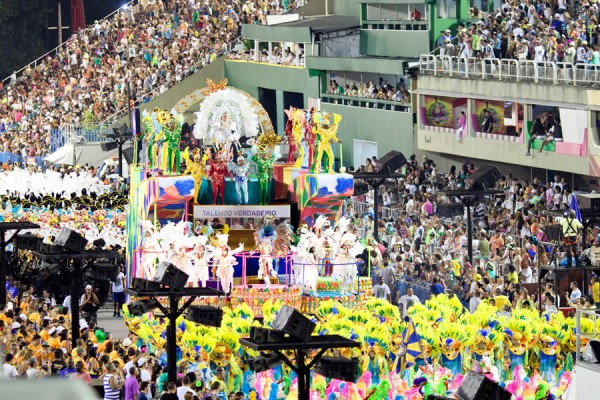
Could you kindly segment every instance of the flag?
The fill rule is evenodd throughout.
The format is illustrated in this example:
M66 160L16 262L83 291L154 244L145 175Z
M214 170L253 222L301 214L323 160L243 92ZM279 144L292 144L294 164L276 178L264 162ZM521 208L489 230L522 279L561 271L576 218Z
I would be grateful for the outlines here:
M578 203L577 196L576 194L572 194L572 197L570 205L570 210L571 210L575 211L576 217L576 219L582 222L582 217L580 209Z
M404 369L410 367L415 364L416 359L422 354L422 346L414 324L412 320L410 320L408 325L403 333L401 345L398 356L396 360L396 372L400 372Z

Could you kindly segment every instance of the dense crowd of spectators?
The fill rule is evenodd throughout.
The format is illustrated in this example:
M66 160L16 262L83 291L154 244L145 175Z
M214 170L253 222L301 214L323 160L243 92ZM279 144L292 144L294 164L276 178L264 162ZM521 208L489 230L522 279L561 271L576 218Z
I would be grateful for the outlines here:
M128 95L132 104L147 101L216 59L240 35L241 23L264 23L268 14L288 12L297 6L293 1L250 0L245 2L188 0L148 0L122 8L110 17L94 23L71 37L57 51L19 72L15 72L0 87L0 130L2 151L31 156L47 156L50 143L50 131L65 124L83 126L112 119L128 109Z
M440 193L440 189L458 189L468 187L467 179L475 170L473 163L466 163L459 170L453 166L446 174L437 171L435 163L424 156L419 164L414 154L402 172L407 175L392 186L382 186L379 192L380 216L378 227L379 245L374 247L371 263L390 289L392 299L401 303L406 292L393 291L398 280L406 282L405 287L421 288L421 302L434 292L433 284L442 285L444 291L455 293L472 312L480 301L495 302L499 312L509 312L512 307L538 307L541 298L542 306L594 308L600 301L600 285L594 275L590 275L591 288L582 287L582 282L571 283L567 293L554 288L554 275L539 270L539 266L554 264L567 267L569 258L566 246L559 244L553 253L556 225L570 208L576 190L565 178L557 175L548 183L537 178L520 179L509 174L498 181L495 186L502 193L477 200L472 208L473 228L473 264L468 259L468 230L462 204L459 198L452 198ZM353 199L347 212L355 219L355 225L365 238L372 239L374 235L373 206L373 191ZM597 243L600 229L592 224L582 232L581 243L588 244ZM527 284L537 283L538 272L542 272L544 284L541 295L528 293ZM369 159L359 170L372 173L377 167L377 160ZM445 215L443 209L450 203L458 204L458 211L453 216Z
M0 335L3 345L2 364L0 368L0 379L37 379L51 377L80 380L87 384L92 384L94 379L99 379L104 388L104 399L146 400L150 398L173 399L230 399L242 400L246 397L240 392L227 395L227 378L222 367L216 367L212 370L201 370L207 363L178 362L178 382L168 382L166 370L159 361L160 354L145 343L140 343L133 334L121 340L114 337L99 326L89 312L82 312L80 337L73 346L71 334L70 296L58 302L47 289L38 292L31 286L22 285L9 278L8 284L10 301L8 306L0 305ZM88 285L80 300L81 309L86 310L86 303L98 305L99 299L92 286ZM114 298L123 292L124 275L119 273L120 284L117 280L111 284ZM119 317L117 308L113 316Z
M483 12L474 7L470 11L471 18L478 20L467 27L460 22L455 33L449 29L441 32L436 43L441 55L464 57L494 58L556 62L563 62L571 64L600 64L600 27L598 23L600 11L596 0L586 0L575 2L560 0L552 2L539 0L518 2L504 0L500 9L490 13Z

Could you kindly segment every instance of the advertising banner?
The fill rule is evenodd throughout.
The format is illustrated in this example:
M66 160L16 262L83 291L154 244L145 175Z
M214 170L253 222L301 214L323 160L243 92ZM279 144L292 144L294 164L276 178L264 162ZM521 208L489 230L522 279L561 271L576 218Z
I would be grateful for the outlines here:
M477 120L477 131L496 134L505 134L504 113L504 103L497 101L475 100L475 112Z
M453 111L453 98L428 96L424 96L424 101L426 125L431 126L454 128Z

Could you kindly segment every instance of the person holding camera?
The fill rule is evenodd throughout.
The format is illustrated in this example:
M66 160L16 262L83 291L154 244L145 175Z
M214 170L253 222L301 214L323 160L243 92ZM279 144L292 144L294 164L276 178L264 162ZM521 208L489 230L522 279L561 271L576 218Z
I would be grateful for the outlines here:
M88 284L85 289L85 292L82 296L80 300L80 304L82 316L87 323L92 323L96 324L97 320L97 311L99 308L100 302L97 296L93 291L93 287Z

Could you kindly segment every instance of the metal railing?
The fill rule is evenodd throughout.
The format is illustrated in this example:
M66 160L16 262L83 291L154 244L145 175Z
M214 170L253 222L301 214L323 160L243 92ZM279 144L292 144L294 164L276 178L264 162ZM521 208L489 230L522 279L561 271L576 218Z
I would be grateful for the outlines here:
M335 95L324 93L320 95L322 102L325 103L350 106L383 110L409 112L411 111L411 104L397 101L383 100L375 98L370 98L354 96Z
M544 62L528 60L475 58L455 57L428 54L420 56L419 65L420 74L428 75L478 79L492 79L500 81L510 81L562 85L569 85L581 87L600 87L600 65L594 64L573 64L561 62Z
M114 133L112 132L111 124L93 124L83 127L78 127L71 124L64 124L58 129L51 130L50 135L50 153L54 152L66 144L75 142L90 143L100 143L114 140L109 138L103 137L101 135Z

